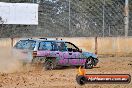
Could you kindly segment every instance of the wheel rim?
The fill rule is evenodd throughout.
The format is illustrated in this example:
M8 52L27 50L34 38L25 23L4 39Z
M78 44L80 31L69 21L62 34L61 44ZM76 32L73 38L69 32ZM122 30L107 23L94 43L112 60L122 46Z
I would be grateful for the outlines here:
M92 60L90 58L87 63L88 64L92 64Z
M93 67L92 61L91 57L90 59L88 59L87 65L89 68Z
M47 61L47 63L45 65L45 69L49 70L53 70L53 63L49 61Z
M49 67L50 70L53 70L54 67L52 62L50 62Z

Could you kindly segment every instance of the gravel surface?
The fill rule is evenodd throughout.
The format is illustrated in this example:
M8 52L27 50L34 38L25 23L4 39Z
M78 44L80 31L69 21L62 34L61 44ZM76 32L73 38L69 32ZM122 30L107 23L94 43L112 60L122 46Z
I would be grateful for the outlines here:
M76 75L78 71L78 69L73 67L67 67L54 70L50 71L46 71L41 68L39 65L39 67L35 66L37 67L33 67L30 66L22 68L22 70L13 72L11 73L2 73L1 71L0 78L0 87L3 88L63 88L61 87L68 88L103 88L132 88L132 83L128 84L87 84L83 86L80 86L76 83L75 78ZM117 73L121 74L120 73L132 74L132 59L130 58L123 57L119 58L113 57L115 58L100 58L100 61L98 65L92 69L88 69L87 72L89 74L94 73L98 74L96 73L102 74L113 73L113 74Z
M54 70L48 71L43 70L41 66L32 66L28 65L24 67L21 67L21 65L15 64L18 61L13 61L15 63L11 63L14 65L9 65L8 67L7 64L8 64L12 62L9 57L5 59L2 59L5 57L0 57L0 88L132 88L132 83L126 84L87 84L83 86L81 86L77 84L75 79L76 75L78 72L78 68L74 67L66 67ZM99 58L99 62L100 61L98 65L92 69L88 69L86 70L88 74L93 74L91 73L98 74L111 74L109 73L116 74L114 73L121 74L128 74L132 75L132 57L110 57L106 58ZM2 64L4 61L4 63L7 61L8 63L3 65L5 65L4 67ZM17 66L19 68L16 68ZM8 68L11 68L9 70ZM14 69L13 71L11 69ZM3 55L2 53L1 55ZM1 68L3 67L3 69ZM9 71L6 71L7 70Z

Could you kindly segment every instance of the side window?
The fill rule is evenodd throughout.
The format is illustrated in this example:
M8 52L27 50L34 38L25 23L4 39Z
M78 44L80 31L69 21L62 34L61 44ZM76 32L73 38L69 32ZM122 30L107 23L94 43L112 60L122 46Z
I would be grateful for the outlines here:
M52 42L48 42L42 41L44 42L40 42L39 49L40 50L53 50L53 47Z
M71 51L75 52L79 51L79 48L74 45L74 44L67 42L66 41L66 45L69 52L73 52Z
M55 46L55 50L62 51L67 51L66 48L66 46L64 42L56 42Z

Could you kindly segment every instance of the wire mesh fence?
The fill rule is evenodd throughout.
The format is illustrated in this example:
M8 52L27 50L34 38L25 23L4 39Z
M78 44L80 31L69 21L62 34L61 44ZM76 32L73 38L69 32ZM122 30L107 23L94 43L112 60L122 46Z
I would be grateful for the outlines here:
M131 10L132 1L130 0L4 0L2 1L11 2L23 2L38 3L39 5L39 24L38 26L28 25L0 25L1 31L0 30L1 37L18 37L27 36L25 37L34 36L44 36L53 37L60 36L64 37L67 36L90 37L96 37L94 36L101 37L107 37L111 36L114 37L121 36L125 36L126 32L127 29L128 31L128 35L126 36L132 36L132 29L131 25L132 21L132 14ZM129 9L127 12L129 12L129 13L126 17L126 1L129 1L128 5ZM126 27L125 18L127 17L128 19L128 29L124 28Z

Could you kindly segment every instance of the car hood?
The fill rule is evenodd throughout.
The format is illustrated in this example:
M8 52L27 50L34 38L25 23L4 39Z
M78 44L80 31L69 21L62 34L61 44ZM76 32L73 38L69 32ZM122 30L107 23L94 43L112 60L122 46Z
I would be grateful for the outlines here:
M93 53L87 52L82 52L82 55L87 58L91 56L91 57L96 58L97 58L97 55Z

